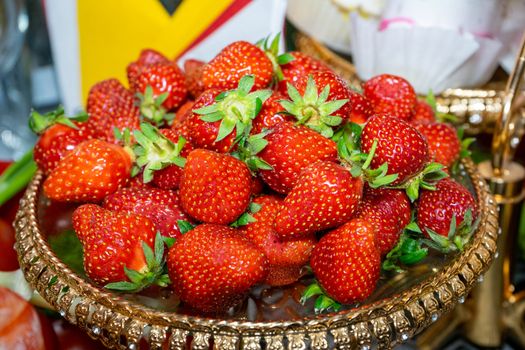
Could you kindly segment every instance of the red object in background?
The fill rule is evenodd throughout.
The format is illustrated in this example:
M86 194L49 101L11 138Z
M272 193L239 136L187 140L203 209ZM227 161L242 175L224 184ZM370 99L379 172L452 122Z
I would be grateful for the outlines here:
M15 270L19 267L16 253L14 249L15 237L15 232L13 228L10 223L0 218L0 271L11 271Z

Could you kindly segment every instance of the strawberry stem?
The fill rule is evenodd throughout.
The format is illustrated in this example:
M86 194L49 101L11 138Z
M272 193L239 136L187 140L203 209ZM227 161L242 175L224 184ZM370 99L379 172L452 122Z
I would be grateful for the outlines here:
M168 91L156 97L154 96L153 89L149 84L145 89L144 94L140 93L135 94L139 100L139 107L141 115L143 119L148 120L154 123L155 125L160 126L167 122L168 124L174 119L174 114L166 112L168 111L163 107L163 104L168 97L169 96Z

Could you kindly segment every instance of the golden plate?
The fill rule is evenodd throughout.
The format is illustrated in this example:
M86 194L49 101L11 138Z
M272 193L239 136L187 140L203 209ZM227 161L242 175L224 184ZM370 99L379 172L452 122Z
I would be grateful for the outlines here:
M443 260L441 264L422 267L423 273L411 272L391 278L381 286L369 302L337 313L301 317L280 321L247 321L241 318L206 318L158 310L116 294L106 292L73 272L55 255L48 244L40 222L43 199L41 193L43 174L39 171L30 184L21 202L15 223L17 241L16 246L21 268L30 285L34 288L70 322L77 325L92 337L100 340L105 346L116 349L136 349L146 343L153 349L182 349L190 347L194 349L285 349L326 349L330 347L368 349L374 346L387 348L403 342L417 334L442 315L464 300L469 291L488 268L496 252L496 242L498 235L497 207L485 183L471 160L465 160L463 164L466 177L477 199L480 211L480 221L471 241L463 252Z

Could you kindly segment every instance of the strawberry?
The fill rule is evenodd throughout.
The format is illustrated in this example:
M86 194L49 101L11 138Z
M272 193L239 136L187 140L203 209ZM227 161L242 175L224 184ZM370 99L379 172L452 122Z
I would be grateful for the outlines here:
M169 280L168 276L162 274L164 262L163 257L164 244L159 236L155 239L155 229L153 223L147 218L132 213L112 212L94 204L86 204L77 208L74 212L72 218L74 230L83 246L84 256L84 266L86 273L90 279L99 284L104 284L106 288L120 291L133 292L139 291L153 284L157 284L164 287L168 284ZM155 248L155 254L151 248Z
M152 221L156 229L163 236L168 237L179 238L181 234L178 224L178 220L190 221L189 217L183 212L180 206L180 200L177 192L155 188L143 187L137 188L121 188L114 193L107 196L104 200L103 207L112 211L129 212L146 217Z
M182 130L182 129L187 122L186 121L191 117L193 113L192 111L195 101L191 100L189 100L179 107L175 114L175 116L172 123L171 128L175 130ZM188 136L181 133L182 136L186 137Z
M365 82L363 88L364 95L368 100L372 106L376 114L386 114L406 121L410 120L411 116L413 115L417 100L416 94L409 82L402 78L394 75L387 74L383 74L374 77Z
M189 59L184 62L185 83L189 93L193 98L197 98L205 89L202 81L202 74L205 62L199 60L193 59Z
M187 94L184 75L175 63L171 62L165 62L163 63L156 63L143 66L138 74L136 84L136 91L141 99L140 110L143 116L148 119L159 125L163 124L166 121L170 121L171 115L165 112L174 110L185 102Z
M328 161L319 161L304 168L291 191L287 195L275 220L275 229L280 238L285 240L298 237L304 237L311 233L339 226L349 220L355 213L362 197L363 185L361 178L352 176L349 171L342 166Z
M410 119L410 123L414 125L419 124L434 123L436 119L435 113L431 105L429 105L426 101L418 100L416 103L414 113Z
M375 288L380 276L380 254L374 243L374 230L371 224L361 219L353 219L342 226L328 233L321 239L312 252L310 263L318 284L313 284L304 291L302 302L312 296L320 295L316 303L316 312L331 308L336 310L341 306L337 303L348 304L363 301L371 295Z
M57 110L43 115L35 111L32 112L29 123L32 130L40 136L34 148L33 153L34 159L38 167L47 175L56 167L62 158L79 144L84 141L93 138L93 134L91 129L86 127L87 114L80 114L71 118L64 116L64 110L60 106Z
M298 280L301 275L301 271L303 267L308 261L312 250L315 245L316 241L313 235L293 240L283 241L277 235L273 227L275 218L279 210L282 201L279 197L267 195L263 195L254 199L252 203L262 207L252 217L256 220L242 227L240 230L246 237L262 250L268 259L269 265L269 272L267 277L265 283L273 286L277 286L290 284Z
M251 134L255 135L261 133L265 129L270 129L275 126L281 122L286 121L292 121L296 119L292 116L284 113L284 107L278 102L284 98L280 93L274 92L262 105L262 107L259 113L253 121L252 125Z
M414 127L424 136L428 143L430 156L434 161L443 165L448 168L459 158L461 149L461 143L455 129L450 124L435 122L432 123L418 124Z
M273 170L260 170L259 174L263 180L274 190L280 193L288 193L295 184L301 170L310 164L319 160L324 160L337 161L337 148L335 142L326 138L304 126L300 125L295 125L290 122L282 122L272 129L271 133L266 136L267 146L258 154L260 158L269 164Z
M362 95L352 90L349 90L349 100L348 104L349 106L350 112L346 119L351 122L362 124L366 122L374 113L374 111L371 105L367 99Z
M108 79L95 84L91 89L88 96L86 109L90 117L86 127L92 129L95 137L110 142L116 142L114 132L115 128L121 130L126 128L133 131L139 127L139 118L140 112L135 103L135 99L132 92L128 91L117 79Z
M147 65L158 63L166 63L170 61L163 55L155 50L151 49L143 49L140 54L138 59L127 66L127 74L130 90L137 92L137 83L138 77L142 68Z
M289 83L288 88L288 95L291 100L284 100L280 101L281 104L288 113L296 117L299 124L304 124L327 138L333 137L333 127L340 125L349 112L347 105L349 94L349 90L345 83L337 76L330 72L316 72L306 77L301 78L297 83L298 89Z
M294 58L287 63L279 65L283 75L283 79L279 82L278 89L283 95L287 95L287 83L290 83L295 86L299 80L317 71L330 71L330 68L320 61L299 51L292 51L287 53Z
M181 203L184 211L197 220L208 223L223 224L228 224L236 220L247 209L251 193L251 175L247 166L242 162L232 156L201 149L195 149L188 155L180 183L180 192Z
M384 115L378 115L369 119L368 123L364 127L361 134L361 150L366 153L370 153L375 142L377 144L371 164L372 168L377 168L386 162L388 165L388 174L393 174L397 173L398 177L393 184L399 184L404 182L413 177L423 170L429 161L429 155L428 144L425 138L413 127L402 120Z
M165 167L165 168L157 170L154 173L152 181L154 185L160 188L165 189L177 189L180 183L180 179L182 175L182 167L176 164L172 164ZM180 136L178 132L174 130L170 129L161 129L158 131L175 145L179 142ZM189 143L185 142L180 152L180 157L186 157L193 150L193 146Z
M365 189L363 198L356 216L368 222L374 227L376 235L376 246L382 256L386 255L397 243L405 226L409 224L411 217L411 209L409 199L403 191L392 189L373 189L367 186Z
M137 142L132 149L136 156L136 166L133 172L134 176L142 170L143 183L148 183L153 180L156 185L165 189L174 189L178 188L181 174L185 161L181 154L186 155L192 149L192 145L187 145L184 138L179 136L177 132L171 129L158 129L147 123L142 123L139 130L135 130L134 135Z
M223 93L216 89L206 91L197 99L193 108L193 114L189 120L189 125L190 141L197 147L213 150L222 153L228 152L234 145L236 137L246 136L250 131L252 121L258 114L264 102L271 96L271 90L261 90L250 92L257 78L251 75L243 76L237 88Z
M97 202L126 184L129 180L131 171L132 159L129 153L120 146L96 139L92 139L81 143L61 160L57 166L51 173L44 183L44 192L49 198L57 201L74 202Z
M173 283L173 288L182 301L193 308L206 313L217 313L225 311L242 301L244 297L252 286L263 281L268 273L268 262L263 253L236 230L226 226L210 224L202 224L185 234L173 245L168 254L168 271Z
M418 225L425 235L433 240L438 246L432 245L432 247L441 249L446 252L457 249L461 250L468 241L472 232L472 221L476 220L478 211L476 201L468 189L452 179L448 178L438 182L435 190L423 190L417 205L417 221Z
M272 80L273 70L272 62L260 48L250 43L243 41L237 41L225 47L219 54L203 67L202 76L202 81L205 89L209 89L214 88L224 90L230 90L236 88L243 76L252 74L255 78L253 89L256 90L267 87Z

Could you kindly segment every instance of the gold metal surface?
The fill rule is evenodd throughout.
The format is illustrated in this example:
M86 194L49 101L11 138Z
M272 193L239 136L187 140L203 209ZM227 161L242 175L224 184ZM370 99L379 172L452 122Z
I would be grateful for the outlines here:
M498 224L496 205L484 181L470 160L465 160L463 164L468 175L471 179L480 210L480 223L466 249L446 263L441 269L422 282L376 302L342 312L280 322L251 322L195 317L151 309L141 304L129 302L114 294L100 289L73 273L51 250L39 226L37 209L43 175L39 172L30 184L21 202L15 223L17 234L16 248L21 268L30 284L70 322L76 324L91 336L110 348L121 349L137 347L141 339L154 348L184 349L190 341L192 349L208 349L211 344L220 349L282 349L286 347L302 349L309 345L314 349L325 349L332 346L340 348L366 348L378 343L383 348L388 348L405 341L430 325L464 298L490 264L496 251Z

